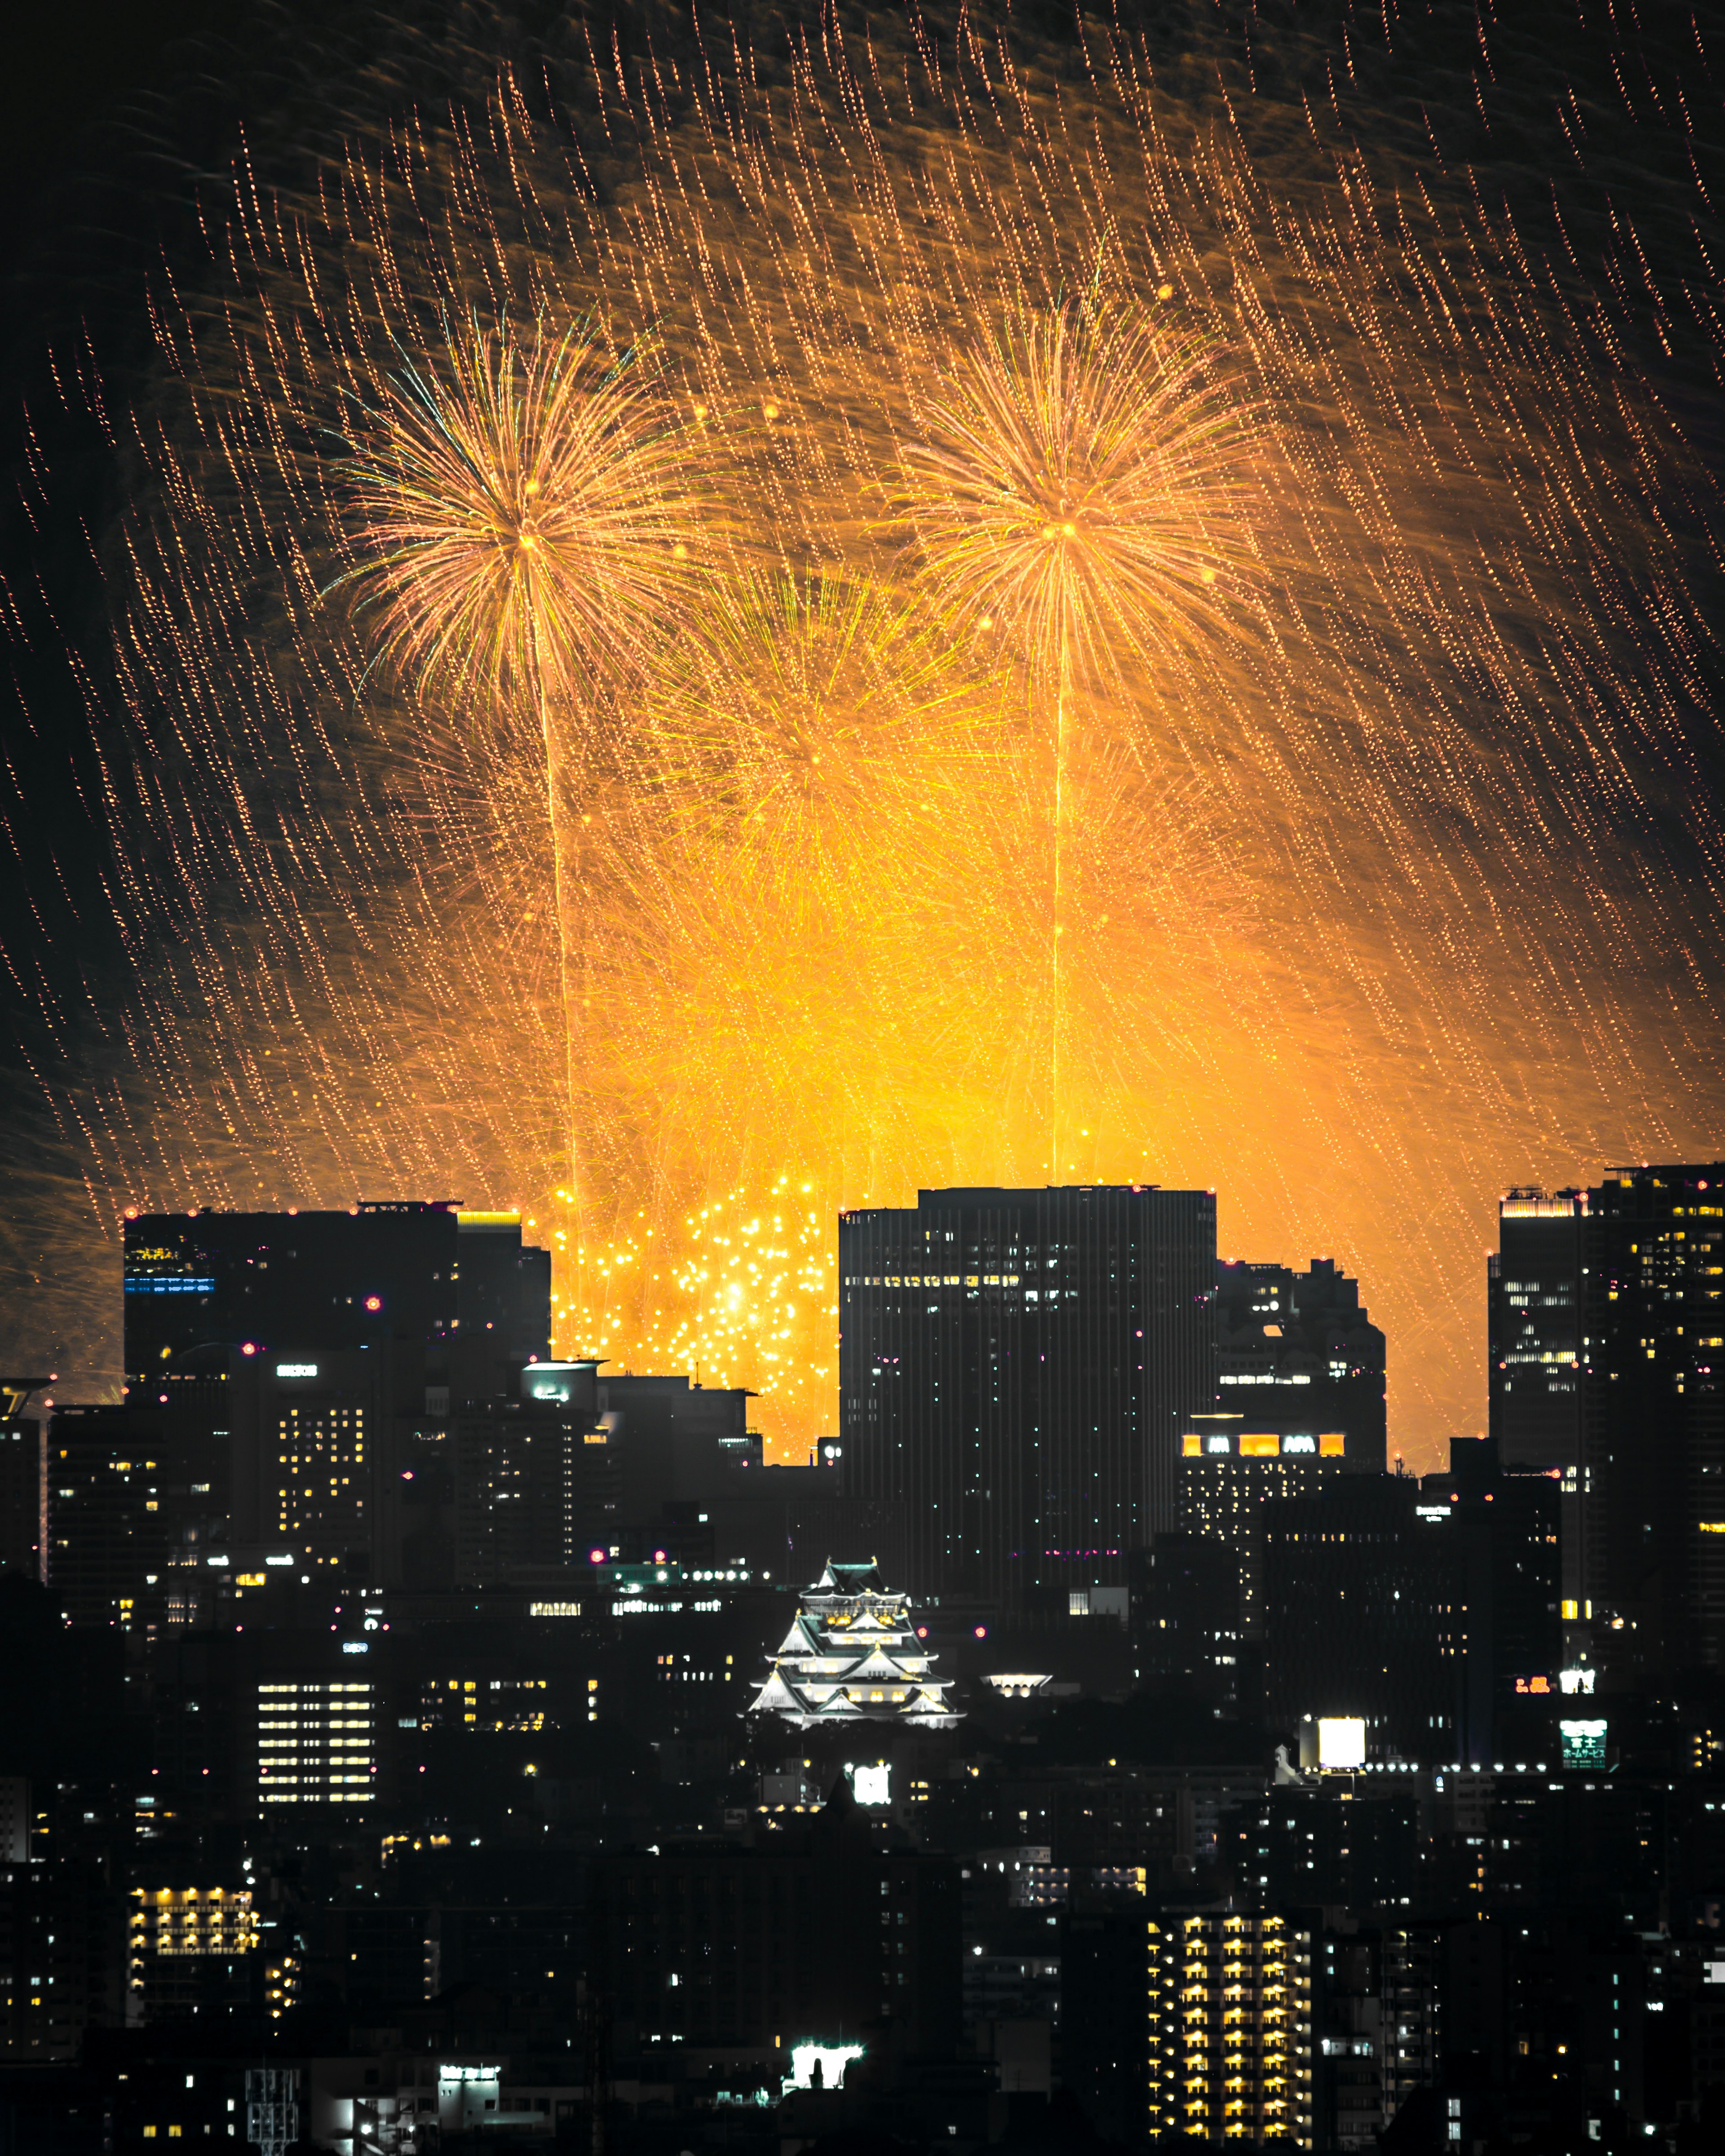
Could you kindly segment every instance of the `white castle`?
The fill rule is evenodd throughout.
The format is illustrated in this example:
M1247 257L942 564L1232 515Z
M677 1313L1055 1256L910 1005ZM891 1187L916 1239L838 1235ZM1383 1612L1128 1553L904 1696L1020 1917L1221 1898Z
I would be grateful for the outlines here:
M934 1657L922 1650L908 1612L908 1595L886 1591L875 1564L835 1563L829 1560L818 1583L803 1590L798 1613L748 1712L776 1714L801 1729L839 1721L899 1722L925 1727L947 1727L963 1717L945 1696L952 1682L932 1678Z

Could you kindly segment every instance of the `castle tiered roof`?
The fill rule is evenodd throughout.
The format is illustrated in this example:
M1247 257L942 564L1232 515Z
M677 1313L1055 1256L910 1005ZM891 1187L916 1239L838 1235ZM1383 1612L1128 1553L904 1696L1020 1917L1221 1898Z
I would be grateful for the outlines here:
M748 1712L777 1714L801 1728L834 1722L890 1721L932 1727L955 1723L961 1715L946 1697L952 1682L932 1677L934 1661L917 1640L905 1595L887 1591L875 1564L834 1563L829 1560L819 1581L803 1591L793 1623Z

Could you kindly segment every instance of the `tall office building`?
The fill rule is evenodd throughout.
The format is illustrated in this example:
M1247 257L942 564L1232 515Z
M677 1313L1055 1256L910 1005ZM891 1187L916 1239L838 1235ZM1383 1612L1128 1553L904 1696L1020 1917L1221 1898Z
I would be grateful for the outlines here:
M1510 1190L1499 1204L1499 1249L1488 1257L1488 1430L1505 1467L1555 1469L1560 1476L1563 1597L1578 1615L1584 1603L1582 1501L1582 1424L1585 1363L1583 1319L1584 1244L1588 1217L1588 1194L1574 1188L1549 1194L1535 1186Z
M80 1627L142 1630L153 1621L166 1621L170 1572L177 1574L178 1552L162 1504L162 1415L110 1406L56 1409L48 1431L48 1582L70 1624ZM194 1598L204 1585L194 1568L187 1573Z
M455 1577L463 1584L495 1584L573 1564L588 1555L591 1518L599 1509L589 1495L589 1484L603 1484L608 1435L590 1407L567 1404L547 1390L545 1397L464 1408L454 1421ZM529 1383L572 1368L591 1374L592 1365L536 1365L525 1374Z
M1358 1283L1326 1258L1312 1260L1305 1273L1281 1265L1242 1262L1219 1263L1216 1311L1219 1408L1243 1416L1250 1430L1325 1435L1348 1472L1382 1473L1387 1466L1386 1339L1361 1305Z
M1428 1763L1454 1759L1460 1748L1468 1640L1466 1582L1458 1537L1445 1532L1450 1508L1422 1505L1420 1484L1410 1477L1337 1478L1317 1494L1271 1502L1263 1509L1263 1627L1266 1642L1266 1702L1268 1718L1277 1727L1291 1728L1307 1718L1358 1717L1365 1721L1368 1758Z
M1124 1580L1127 1553L1177 1525L1180 1437L1184 1419L1209 1409L1214 1397L1214 1195L1132 1185L1033 1189L965 1188L921 1191L916 1208L859 1209L839 1216L840 1433L845 1493L903 1504L909 1527L909 1585L916 1594L968 1593L1011 1606L1066 1606L1070 1589Z
M204 1210L194 1215L144 1214L126 1223L125 1233L125 1362L130 1395L148 1397L186 1357L208 1345L274 1354L303 1350L357 1349L399 1332L445 1350L458 1315L457 1216L449 1204L364 1205L352 1212L234 1213Z
M300 1676L260 1679L256 1687L257 1800L260 1809L287 1805L359 1807L372 1804L378 1795L379 1686L367 1678Z
M1369 1759L1491 1763L1522 1712L1556 1697L1560 1646L1557 1482L1544 1472L1502 1472L1490 1440L1454 1440L1448 1470L1426 1477L1334 1478L1317 1495L1272 1502L1263 1507L1266 1697L1271 1718L1284 1727L1307 1717L1358 1717L1364 1720Z
M0 1570L36 1578L42 1576L42 1522L45 1509L43 1443L39 1421L27 1412L31 1394L51 1382L46 1378L0 1378Z
M512 1391L514 1367L550 1354L550 1254L523 1243L518 1214L463 1212L451 1202L364 1203L352 1210L141 1215L125 1224L125 1359L129 1399L152 1400L213 1350L244 1350L264 1356L362 1349L387 1339L418 1343L426 1361L419 1383L465 1399Z
M1640 1669L1725 1663L1725 1163L1616 1168L1587 1194L1582 1284L1585 1369L1582 1401L1586 1596L1591 1601L1597 1654Z
M523 1244L519 1215L461 1212L449 1202L365 1204L352 1210L145 1215L126 1224L125 1265L126 1409L164 1419L152 1452L171 1486L160 1500L174 1515L169 1542L289 1547L307 1562L377 1587L453 1573L452 1537L440 1518L438 1494L449 1476L441 1457L449 1416L464 1404L512 1394L520 1366L550 1354L549 1254Z
M1276 1427L1282 1417L1219 1413L1191 1418L1181 1434L1180 1520L1187 1532L1227 1544L1237 1570L1240 1627L1245 1636L1256 1638L1263 1631L1262 1558L1264 1507L1271 1500L1312 1495L1347 1468L1346 1432ZM1290 1423L1301 1420L1297 1409L1286 1416Z
M1503 1465L1574 1469L1579 1466L1583 1351L1582 1301L1583 1239L1588 1212L1587 1194L1573 1188L1549 1195L1536 1187L1512 1188L1499 1203L1499 1250L1488 1258L1488 1435L1497 1440Z
M1504 1756L1518 1715L1532 1709L1532 1727L1538 1727L1538 1707L1558 1692L1563 1646L1559 1541L1560 1482L1552 1470L1503 1471L1493 1440L1452 1439L1449 1468L1421 1478L1420 1517L1446 1528L1456 1545L1456 1578L1465 1611L1466 1653L1458 1747L1461 1758L1471 1762Z
M888 2056L952 2057L960 2038L960 1873L953 1859L900 1845L881 1847L843 1781L810 1822L746 1845L708 1835L706 1848L686 1840L660 1853L607 1850L593 1860L589 1914L589 1978L619 2024L634 2024L651 2057L674 2045L770 2048L787 2058L799 2044L850 2045Z

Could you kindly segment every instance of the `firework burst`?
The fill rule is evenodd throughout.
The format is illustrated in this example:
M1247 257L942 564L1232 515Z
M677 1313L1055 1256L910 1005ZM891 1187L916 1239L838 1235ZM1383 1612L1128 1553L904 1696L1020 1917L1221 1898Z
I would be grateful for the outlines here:
M1117 680L1128 657L1180 656L1230 625L1216 592L1224 571L1237 576L1253 561L1245 518L1249 422L1241 388L1219 370L1213 338L1156 330L1147 314L1091 302L1021 315L963 346L922 413L922 436L905 447L902 509L927 573L951 608L975 631L993 630L1022 654L1035 677L1064 696L1081 675Z
M386 382L382 408L368 412L347 474L351 567L343 579L382 655L425 697L488 726L531 718L543 758L559 950L571 1181L562 1195L571 1208L578 1305L585 1177L578 1145L588 1004L586 863L596 769L616 762L626 693L640 679L685 588L696 507L691 456L669 401L638 350L610 356L590 326L521 338L507 328L488 332L472 322L434 356L405 364Z
M922 413L923 434L904 449L902 510L927 575L952 614L974 634L993 635L1024 660L1033 696L1048 705L1051 722L1049 906L1045 944L1050 1174L1060 1179L1062 1068L1066 1052L1062 944L1066 933L1070 715L1079 680L1118 684L1129 661L1185 660L1194 646L1233 626L1215 594L1224 569L1240 574L1251 559L1243 520L1247 429L1240 390L1219 371L1213 341L1194 333L1158 333L1142 310L1116 310L1095 299L1009 317L994 336L963 345Z

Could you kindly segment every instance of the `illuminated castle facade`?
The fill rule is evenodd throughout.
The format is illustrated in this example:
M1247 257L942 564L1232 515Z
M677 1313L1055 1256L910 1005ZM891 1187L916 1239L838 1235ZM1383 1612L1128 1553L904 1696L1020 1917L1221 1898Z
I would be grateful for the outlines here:
M875 1564L835 1564L829 1560L818 1583L804 1590L796 1617L748 1712L777 1715L799 1728L856 1721L901 1722L922 1727L944 1727L962 1717L946 1697L952 1683L932 1677L934 1658L922 1650L908 1613L908 1596L886 1591Z

